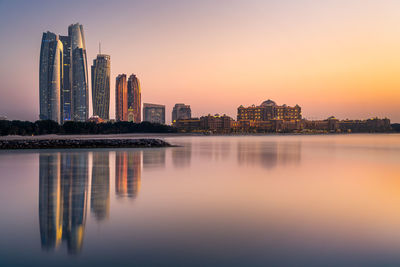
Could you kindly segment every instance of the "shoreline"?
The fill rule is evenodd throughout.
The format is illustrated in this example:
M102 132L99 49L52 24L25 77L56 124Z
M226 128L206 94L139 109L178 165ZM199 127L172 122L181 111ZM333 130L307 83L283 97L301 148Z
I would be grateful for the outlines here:
M113 139L118 140L125 139L129 140L142 139L154 139L186 137L229 137L252 136L307 136L324 135L328 136L335 135L353 135L382 134L399 134L399 132L378 132L374 133L362 132L357 133L247 133L225 134L214 134L192 133L138 133L116 134L102 134L94 135L90 134L86 135L85 134L79 135L59 135L55 134L47 135L40 135L28 136L14 135L0 136L0 144L2 141L25 140L95 140L111 140Z
M0 150L14 150L37 149L71 149L94 148L152 148L171 147L175 147L167 142L163 140L154 138L139 138L137 139L24 139L4 140L0 140Z

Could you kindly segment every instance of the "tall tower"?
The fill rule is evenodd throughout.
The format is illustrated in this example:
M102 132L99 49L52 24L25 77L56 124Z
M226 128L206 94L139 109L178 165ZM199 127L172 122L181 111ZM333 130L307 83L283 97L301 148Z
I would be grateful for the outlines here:
M73 120L78 121L85 121L88 119L89 103L88 96L89 98L88 89L88 79L87 60L83 27L83 26L78 23L69 26L68 31L68 35L71 40L72 66L72 81L73 115Z
M141 121L141 94L140 83L137 77L133 74L129 77L127 85L128 93L128 113L132 113L132 118L133 122L138 123L142 122Z
M119 121L127 121L128 111L128 100L127 87L127 83L126 74L121 74L117 76L116 81L116 93L115 91L116 99L115 105L116 107L116 120Z
M49 32L45 32L42 37L41 50L40 54L39 79L40 103L40 119L45 120L52 120L62 124L61 98L61 94L63 83L63 45L56 34Z
M72 55L71 38L68 36L59 36L60 40L63 45L63 86L61 94L61 105L63 117L62 118L63 122L72 120L73 103L72 100L73 100L72 93Z
M109 120L110 91L110 56L99 53L96 59L93 60L93 64L91 68L92 82L92 97L93 111L93 115L98 116L104 120Z

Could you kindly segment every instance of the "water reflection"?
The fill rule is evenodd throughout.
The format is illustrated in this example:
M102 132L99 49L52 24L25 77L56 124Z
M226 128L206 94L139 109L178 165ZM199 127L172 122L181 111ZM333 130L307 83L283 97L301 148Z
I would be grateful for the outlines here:
M162 148L161 149L157 149L143 150L143 168L146 169L152 169L165 168L166 160L166 150Z
M270 142L259 143L253 142L238 142L237 147L237 161L239 165L258 165L265 168L269 169L274 168L279 165L283 166L292 165L299 165L301 160L301 142L284 142L286 143Z
M88 152L81 152L79 153L60 153L40 154L39 159L40 163L39 174L39 215L41 240L42 248L48 250L54 249L60 244L61 240L66 241L69 253L77 253L81 250L83 242L86 219L88 174Z
M141 179L141 161L142 155L141 151L116 151L116 169L115 186L116 196L123 197L136 198L140 189Z
M110 179L109 152L93 152L92 161L92 170L91 193L91 210L98 221L101 221L109 217L110 201Z

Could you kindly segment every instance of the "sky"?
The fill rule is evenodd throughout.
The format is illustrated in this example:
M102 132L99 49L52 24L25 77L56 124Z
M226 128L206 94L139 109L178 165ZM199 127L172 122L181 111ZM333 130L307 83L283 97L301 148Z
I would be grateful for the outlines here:
M390 118L392 122L400 122L400 0L219 0L185 1L181 0L45 1L0 0L0 115L5 115L10 119L37 120L39 112L39 58L42 33L48 31L67 36L68 25L78 22L83 24L88 58L88 72L98 52L98 46L101 41L102 53L111 55L111 94L110 117L115 117L115 78L119 73L136 74L141 83L142 103L166 104L166 120L170 123L173 104L182 103L191 105L192 115L196 117L209 114L226 114L236 119L238 105L258 105L269 98L280 104L294 105L299 104L302 108L303 117L310 119L324 119L332 115L340 119L364 119L377 116ZM90 97L90 115L92 110Z

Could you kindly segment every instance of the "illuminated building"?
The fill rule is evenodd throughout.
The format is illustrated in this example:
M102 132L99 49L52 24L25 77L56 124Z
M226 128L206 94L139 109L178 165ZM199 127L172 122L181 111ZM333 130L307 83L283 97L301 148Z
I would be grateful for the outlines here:
M127 121L128 117L128 100L127 87L127 83L126 74L121 74L117 76L116 81L116 90L115 94L116 100L115 104L116 110L115 117L116 115L116 121Z
M131 74L129 78L127 83L128 105L128 121L132 121L136 123L140 123L141 121L141 92L140 83L137 77L133 74Z
M92 93L93 115L98 116L104 120L109 120L110 93L110 55L98 54L96 59L93 60L93 64L91 68L92 82Z
M254 106L246 107L240 106L238 109L237 121L244 121L246 120L251 121L263 121L274 120L295 121L300 121L302 117L301 114L301 107L297 105L292 107L286 105L278 106L273 100L268 100L263 102L260 106Z
M83 122L87 120L89 115L89 104L88 81L87 59L83 27L83 26L78 23L68 26L68 35L70 38L71 43L72 63L72 89L73 115L73 120Z
M116 163L115 167L116 169L115 184L116 196L123 197L136 198L137 195L140 189L141 175L141 151L132 151L128 152L116 151Z
M212 115L204 116L200 117L200 126L202 129L220 133L228 133L231 131L233 119L226 115L220 116L217 114L213 116Z
M59 36L60 40L63 45L63 84L61 96L61 105L63 118L63 122L72 120L72 108L73 110L72 102L73 98L72 93L72 53L71 40L70 36Z
M191 110L190 105L186 105L182 103L177 103L179 104L175 104L175 105L172 112L172 123L174 123L178 120L186 120L191 118Z
M144 103L143 106L143 120L146 121L154 123L165 124L165 107L164 105L152 104Z
M63 82L63 45L56 34L49 32L44 32L42 38L40 55L39 78L40 112L40 119L45 120L52 120L62 124L62 108L61 97Z

